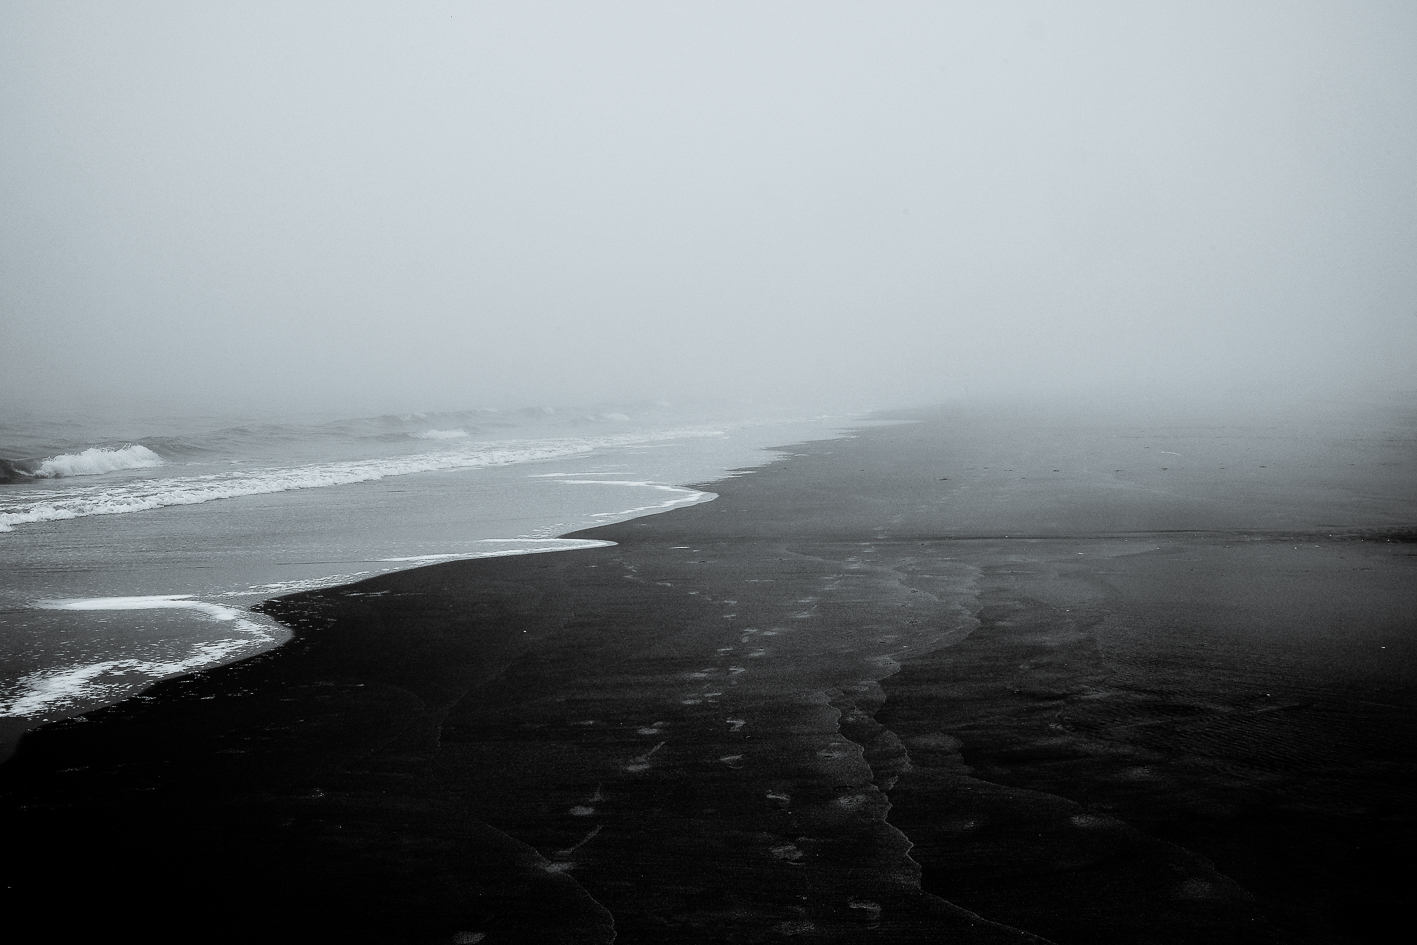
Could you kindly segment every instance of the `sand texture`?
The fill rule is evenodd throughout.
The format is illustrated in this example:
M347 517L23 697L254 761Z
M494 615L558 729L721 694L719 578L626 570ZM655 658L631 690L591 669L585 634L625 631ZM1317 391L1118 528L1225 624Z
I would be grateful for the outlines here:
M1412 428L1383 414L1302 434L1282 424L1248 428L951 410L805 447L754 473L713 485L717 501L578 534L618 544L589 551L437 565L264 605L298 633L289 645L246 662L159 685L138 699L30 734L1 772L7 917L42 914L76 938L139 930L148 941L612 942L1153 943L1369 942L1403 907L1402 863L1417 840L1411 802L1417 769L1417 569Z

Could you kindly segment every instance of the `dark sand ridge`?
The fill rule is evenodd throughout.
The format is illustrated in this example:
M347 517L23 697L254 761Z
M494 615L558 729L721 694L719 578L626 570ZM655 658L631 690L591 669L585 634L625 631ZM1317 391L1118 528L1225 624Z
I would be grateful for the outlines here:
M1376 413L1304 436L1282 423L1137 425L957 410L802 448L790 459L715 486L719 501L580 534L620 543L598 551L444 564L268 604L299 631L292 644L247 662L161 685L139 699L31 734L1 771L8 917L39 913L71 936L136 931L154 940L645 942L801 941L1130 942L1372 941L1405 899L1397 866L1413 847L1416 582L1410 523L1417 521L1411 417Z

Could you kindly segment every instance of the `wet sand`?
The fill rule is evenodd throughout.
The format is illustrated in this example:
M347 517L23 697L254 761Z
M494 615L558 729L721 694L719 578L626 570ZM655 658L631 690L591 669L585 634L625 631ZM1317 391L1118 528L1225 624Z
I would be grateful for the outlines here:
M138 932L151 941L668 942L1364 942L1402 910L1400 859L1413 847L1417 687L1414 457L1411 416L1376 411L1318 419L1314 433L1269 420L1233 424L1087 420L1056 413L953 409L793 450L782 462L712 486L715 502L577 534L619 544L575 553L449 563L266 604L298 634L288 646L243 663L164 684L133 701L31 734L1 771L7 917L39 914L76 937Z

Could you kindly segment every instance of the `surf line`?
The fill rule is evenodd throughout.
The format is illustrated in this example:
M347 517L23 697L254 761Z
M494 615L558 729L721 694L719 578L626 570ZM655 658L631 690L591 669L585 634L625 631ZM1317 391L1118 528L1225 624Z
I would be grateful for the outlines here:
M384 558L376 559L380 562L436 562L465 559L472 559L576 550L614 546L617 542L601 540L548 538L502 538L479 540L486 543L500 543L531 546L496 550L469 552L455 552Z
M557 478L558 482L569 485L593 485L638 487L677 494L676 497L657 503L618 511L594 513L591 517L599 519L625 516L636 517L638 513L650 513L668 509L681 505L695 504L715 499L717 494L678 486L667 485L650 481Z

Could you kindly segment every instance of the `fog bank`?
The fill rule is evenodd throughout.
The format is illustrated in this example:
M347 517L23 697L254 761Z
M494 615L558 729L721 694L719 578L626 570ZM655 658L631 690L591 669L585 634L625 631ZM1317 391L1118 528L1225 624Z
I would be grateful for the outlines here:
M257 410L289 405L403 410L605 398L735 399L890 403L984 394L1104 389L1186 393L1256 390L1279 396L1411 385L1417 329L1417 5L1343 2L1039 3L414 3L6 3L0 16L0 404L58 409L91 402Z

